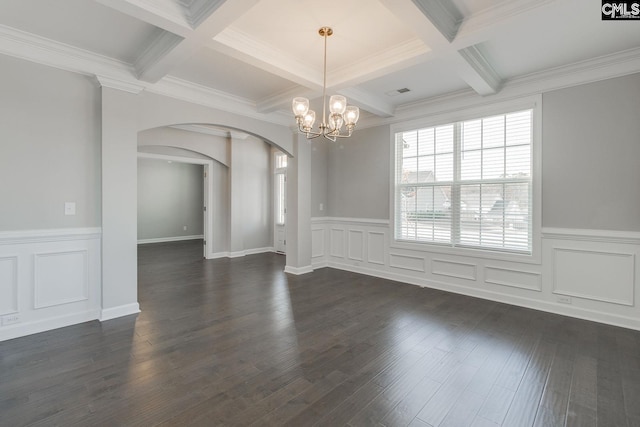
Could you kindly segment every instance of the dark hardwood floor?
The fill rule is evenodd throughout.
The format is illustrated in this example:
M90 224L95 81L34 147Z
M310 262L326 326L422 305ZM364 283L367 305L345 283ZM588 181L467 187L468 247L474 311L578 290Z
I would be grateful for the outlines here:
M87 426L286 425L297 426L510 426L640 426L640 332L633 331L326 268L301 276L283 274L284 256L270 254L207 261L201 259L201 241L139 246L139 296L142 314L100 323L96 321L0 343L0 426Z

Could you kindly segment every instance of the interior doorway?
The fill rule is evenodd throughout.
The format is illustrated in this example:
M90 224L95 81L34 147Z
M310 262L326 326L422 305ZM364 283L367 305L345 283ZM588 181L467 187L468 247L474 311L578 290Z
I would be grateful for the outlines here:
M161 154L138 152L138 159L158 161L166 164L187 165L192 166L189 181L182 184L192 186L196 191L186 191L174 188L172 192L168 185L181 184L169 182L165 183L159 182L149 186L162 202L153 202L152 206L144 206L145 202L152 200L152 196L146 195L140 189L138 193L139 205L139 227L138 243L154 243L187 240L200 240L202 244L202 257L211 258L210 248L213 241L213 210L209 207L212 200L212 161L207 159L184 157ZM171 218L173 212L179 212L183 220ZM140 222L146 221L151 223Z

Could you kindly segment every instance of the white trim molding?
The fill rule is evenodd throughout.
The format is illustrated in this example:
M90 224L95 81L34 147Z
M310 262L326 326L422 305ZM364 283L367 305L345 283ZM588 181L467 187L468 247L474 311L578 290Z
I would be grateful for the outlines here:
M186 236L164 237L158 238L140 239L137 241L138 245L145 244L182 241L193 240L204 239L204 235L189 235L191 236Z
M640 232L634 231L595 230L581 229L553 228L545 227L542 230L543 238L561 240L574 240L609 243L630 244L640 245Z
M126 316L140 313L140 308L138 303L129 304L115 307L101 309L99 320L102 322L113 319Z
M640 269L638 265L640 258L640 233L597 230L579 230L543 228L540 261L536 263L515 259L506 259L498 254L485 251L471 254L467 251L434 252L428 248L405 248L392 244L392 225L386 220L324 217L312 219L312 247L330 248L336 244L331 239L338 238L342 251L318 251L314 253L313 268L329 267L416 285L603 323L640 330ZM580 274L578 266L585 262L593 266L586 274ZM557 257L558 250L569 250L574 257ZM362 239L343 239L354 231L362 234ZM352 258L352 253L363 254L362 260ZM349 245L360 245L356 249Z
M313 272L314 269L313 266L298 267L294 267L286 265L283 272L295 275L301 275Z
M96 319L100 317L101 301L101 228L75 228L71 229L21 230L0 232L0 265L2 278L8 278L11 283L0 283L0 301L6 303L1 306L2 315L16 315L17 322L0 326L0 340L9 339Z
M0 245L53 242L77 240L98 239L101 237L102 231L100 227L94 227L90 228L49 229L35 230L0 231Z

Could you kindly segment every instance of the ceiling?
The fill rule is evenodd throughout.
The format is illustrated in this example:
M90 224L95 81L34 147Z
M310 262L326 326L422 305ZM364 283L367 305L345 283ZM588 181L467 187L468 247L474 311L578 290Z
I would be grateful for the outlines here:
M496 95L516 82L536 80L537 76L568 75L576 70L595 69L605 63L626 61L622 73L640 72L640 23L600 20L599 2L575 0L260 0L1 0L0 5L0 53L86 74L144 89L292 126L290 103L293 96L308 96L316 105L321 102L323 38L317 34L321 26L331 26L335 34L328 39L327 93L341 93L361 108L363 121L389 120L410 106L461 93L472 93L484 98Z

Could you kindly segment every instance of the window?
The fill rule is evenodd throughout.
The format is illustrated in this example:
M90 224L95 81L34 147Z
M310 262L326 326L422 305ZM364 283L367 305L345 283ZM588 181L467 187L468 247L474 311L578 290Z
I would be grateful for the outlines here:
M400 241L439 244L457 247L478 248L532 254L532 109L431 127L395 133L396 156L395 187L395 239Z
M286 179L287 155L283 153L275 153L275 192L274 196L275 200L274 204L275 210L275 221L276 225L285 225L286 201Z

